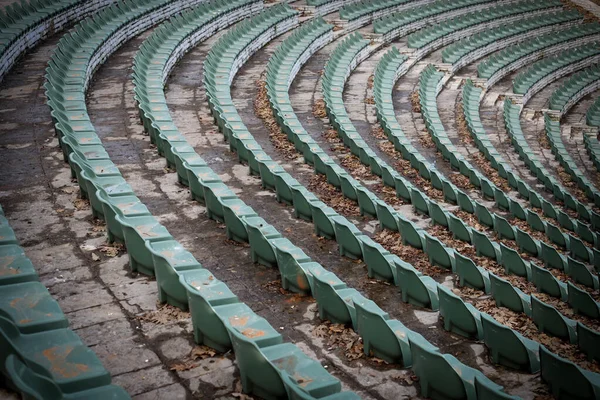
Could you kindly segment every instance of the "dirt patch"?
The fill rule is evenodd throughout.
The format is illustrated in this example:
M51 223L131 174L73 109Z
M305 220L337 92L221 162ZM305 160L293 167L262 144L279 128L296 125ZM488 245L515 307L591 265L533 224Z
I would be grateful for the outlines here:
M320 119L328 117L327 116L326 109L326 105L323 99L317 99L313 104L312 112L315 117Z
M421 108L419 91L417 90L416 90L411 93L410 97L410 101L412 106L412 111L416 113L421 113Z
M157 325L166 325L175 322L185 321L190 319L190 313L168 304L164 304L159 306L156 310L145 313L136 317L138 320L143 321L150 322Z
M270 139L276 149L281 152L286 159L291 160L296 160L299 156L293 144L288 140L286 135L282 131L274 117L271 109L266 86L266 82L258 80L257 83L258 92L254 102L254 111L257 116L262 119L269 132Z

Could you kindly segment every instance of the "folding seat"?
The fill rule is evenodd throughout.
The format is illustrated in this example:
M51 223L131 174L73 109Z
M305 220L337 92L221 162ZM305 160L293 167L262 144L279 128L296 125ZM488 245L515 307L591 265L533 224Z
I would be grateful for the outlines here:
M489 293L490 291L490 284L488 272L474 263L473 260L458 253L455 253L456 272L459 277L459 282L460 286L467 286Z
M313 297L316 299L319 311L319 317L323 320L328 320L334 323L351 324L356 331L356 313L354 301L363 299L362 295L355 289L350 288L334 274L329 272L319 275L314 275Z
M395 182L396 195L403 200L411 202L411 196L413 185L404 179L400 177L398 177Z
M347 198L354 201L358 201L359 199L357 192L357 186L361 186L359 182L351 176L347 174L341 174L339 177L340 183L340 187L343 195Z
M410 265L399 259L395 260L398 276L398 280L402 297L402 301L421 307L430 309L436 312L439 308L439 303L437 291L437 283L430 277L424 276Z
M501 249L496 243L491 241L487 235L476 230L477 229L472 229L472 244L475 249L478 256L484 256L492 259L493 260L501 260Z
M585 353L590 361L594 360L596 361L600 360L600 333L592 329L591 329L579 322L577 324L577 337L578 341L577 344L581 351Z
M57 400L61 399L70 400L102 400L106 399L117 400L125 400L130 398L126 391L119 386L111 385L106 385L93 388L72 393L63 393L60 387L50 378L42 375L27 365L15 355L12 354L7 357L5 365L8 378L11 382L22 395L25 399L40 399Z
M470 304L465 302L443 285L438 285L439 307L440 314L444 322L444 329L465 337L480 340L483 336L480 317L480 312Z
M333 221L333 217L338 215L338 213L330 207L324 203L320 201L311 203L313 221L315 228L315 232L317 236L321 236L330 239L335 239L336 232Z
M426 233L424 233L425 241L425 252L429 259L430 264L435 266L436 265L455 272L454 251L445 246L442 242Z
M287 390L282 379L282 375L288 375L288 382L293 381L302 386L302 390L313 396L323 397L340 391L341 385L339 381L328 373L320 364L310 359L297 347L291 343L283 343L280 334L277 340L267 345L259 345L249 333L234 327L229 332L242 377L243 390L265 398L278 398L287 397ZM273 328L269 326L274 336L276 333Z
M494 191L495 197L494 195L495 202L497 207L504 210L509 210L510 208L510 202L507 196L501 189L497 188Z
M418 228L415 224L398 214L398 229L401 235L402 244L408 244L418 249L424 248L424 238L422 235L422 230Z
M22 334L27 334L38 333L55 329L68 328L68 322L59 305L51 296L45 286L38 282L32 281L2 286L0 298L0 316L8 321Z
M378 199L376 196L365 187L359 184L360 185L355 186L358 199L359 208L361 215L368 215L375 218L377 217L377 209L375 203Z
M5 351L0 355L0 371L6 374L7 357L11 354L15 355L24 364L37 374L50 380L59 388L61 392L69 394L110 384L110 374L105 370L93 351L84 345L76 334L68 329L57 329L22 335L14 324L4 317L0 315L0 344Z
M354 259L361 259L363 256L360 238L363 234L358 228L344 217L339 215L331 218L334 224L336 241L338 242L341 256L345 256Z
M565 317L554 307L539 300L533 295L531 297L532 315L532 319L540 331L541 332L567 340L574 344L577 342L576 331L576 322Z
M578 238L570 234L569 235L569 243L570 255L577 260L581 260L585 262L591 262L593 257L591 252L583 242Z
M383 229L387 229L393 231L398 231L397 213L395 209L387 204L386 202L380 199L374 200L376 207L376 216L380 223Z
M368 269L368 277L384 280L390 282L397 282L396 266L394 264L394 258L397 257L393 255L378 243L374 241L366 235L361 235L359 238L361 242L361 246L363 251L363 257Z
M438 224L445 227L449 226L447 215L443 209L441 208L439 204L433 201L429 201L429 212L428 214L431 218L434 224Z
M443 180L442 182L444 195L444 200L452 204L457 204L458 202L458 194L459 190L457 189L455 190L454 186L449 182L447 180Z
M575 364L554 354L543 346L540 346L540 353L541 375L542 380L549 385L553 396L558 399L600 399L600 375L581 368Z
M389 363L401 364L404 368L412 366L412 358L410 348L409 337L414 333L396 319L391 319L388 314L379 308L373 301L364 298L353 302L356 309L357 330L363 339L364 351L367 356L374 356L382 359Z
M448 227L454 238L470 243L472 239L471 235L473 230L464 223L461 219L457 217L452 213L448 213Z
M115 221L122 227L124 240L129 255L131 271L138 271L146 275L154 276L154 265L152 255L146 246L146 241L155 242L173 239L167 229L162 225L151 215L137 216L127 216L115 215Z
M511 199L510 200L510 205L509 209L511 214L517 218L521 220L526 220L526 213L522 206L517 202Z
M576 223L575 232L582 240L586 242L594 245L598 242L596 233L592 232L589 225L586 224L579 220L574 223Z
M567 262L568 268L565 269L567 273L575 282L586 286L593 289L599 289L598 276L592 273L586 266L586 265L570 257L567 257Z
M525 252L534 256L538 256L541 250L539 246L539 242L532 237L526 232L515 226L516 234L516 241L519 247L519 251Z
M483 340L486 346L490 351L490 355L493 362L515 370L521 370L536 374L540 370L539 352L539 343L526 338L514 330L498 322L486 313L480 314L483 331Z
M176 240L167 240L159 242L146 242L146 246L152 255L155 273L159 291L159 300L162 304L166 302L185 311L188 307L188 303L187 294L185 288L181 283L179 279L180 274L203 268L192 255L187 251Z
M464 365L453 356L446 354L441 354L436 348L429 344L413 341L411 341L411 350L413 357L413 371L418 376L421 389L421 395L425 397L451 399L460 399L475 400L477 397L474 384L476 379L480 380L493 391L501 391L502 387L493 383L479 371Z
M530 263L532 273L531 280L535 285L538 291L560 299L563 301L567 301L567 286L556 278L549 270L539 267L533 263Z
M305 294L310 293L310 289L306 269L303 264L313 261L303 251L292 243L287 238L277 238L269 239L269 242L273 247L275 251L277 262L281 275L283 288L298 293Z
M567 244L566 237L558 227L550 223L546 223L546 235L550 240L553 243L564 249L567 249Z
M562 270L560 271L565 271L567 267L567 262L566 258L562 255L552 246L548 245L544 242L540 242L540 249L539 258L544 262L544 266L548 268Z
M568 292L568 298L567 302L576 314L580 314L595 319L600 319L600 305L587 291L583 290L569 282L567 282Z
M471 214L475 214L475 206L468 196L463 192L460 190L456 190L457 196L457 204L459 205L460 209L467 212Z
M529 226L533 229L540 232L545 232L545 226L544 222L537 213L534 212L527 208L526 213L526 220Z
M524 313L527 315L531 315L531 296L527 295L517 288L513 286L507 281L490 272L489 275L492 295L498 307L505 307L513 311L520 313Z
M429 211L429 204L430 202L427 196L417 188L412 188L410 192L411 196L411 202L414 207L416 212L426 215L428 215Z
M558 210L557 217L558 223L559 221L560 226L570 231L575 231L575 226L572 221L568 214L560 210Z

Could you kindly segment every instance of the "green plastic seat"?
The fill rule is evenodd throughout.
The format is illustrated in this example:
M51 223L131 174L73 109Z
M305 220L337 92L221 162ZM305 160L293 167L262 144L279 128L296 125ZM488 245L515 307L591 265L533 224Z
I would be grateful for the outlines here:
M418 376L421 389L421 396L437 399L461 399L474 400L478 398L475 389L475 378L481 379L485 385L495 390L500 391L502 387L493 383L480 372L462 364L453 356L446 354L442 354L431 345L427 346L416 342L411 341L411 349L413 356L413 371Z
M500 323L486 313L481 313L481 322L483 330L483 339L486 346L490 351L491 358L493 362L515 370L523 370L532 373L538 373L540 368L539 359L539 343L526 338L514 330Z
M538 214L534 212L527 208L526 213L526 220L529 226L533 229L540 232L545 232L545 224L544 222Z
M473 260L458 253L455 253L456 272L459 277L459 285L471 287L485 292L486 293L490 293L490 284L488 272L474 263Z
M21 334L17 328L7 319L0 315L0 345L4 350L0 355L0 371L6 373L6 358L12 353L38 374L46 377L55 383L60 390L65 393L73 393L110 384L110 374L104 368L92 350L85 346L77 335L69 329L58 329L28 334Z
M252 261L269 267L273 267L277 266L277 260L275 250L270 241L276 238L281 238L282 236L273 226L269 224L261 217L250 217L245 219L246 226L248 233L249 241L251 252Z
M499 277L492 273L489 273L492 295L498 307L505 307L513 311L520 313L524 313L527 315L531 315L531 296L527 295L517 288L513 286L507 281Z
M425 197L426 195L422 192L416 188L411 189L411 202L416 212L426 215L429 215L429 200Z
M578 322L576 330L577 332L578 347L587 355L588 360L593 361L591 360L600 361L600 333Z
M542 302L532 295L531 297L532 315L533 320L540 331L569 341L573 344L577 342L576 331L576 322L565 317L554 307Z
M486 207L478 202L475 202L475 214L479 222L484 225L488 227L493 229L494 227L494 217Z
M205 194L205 188L207 184L221 182L221 180L217 174L209 167L205 166L201 166L197 167L191 167L187 168L187 177L192 198L206 205Z
M158 287L159 297L160 302L169 304L184 310L188 309L188 299L186 289L181 283L178 275L189 270L203 269L201 265L188 250L187 252L180 243L174 240L167 240L158 242L146 242L146 246L152 255L154 266L154 270Z
M117 216L126 217L132 217L151 216L148 209L135 195L127 196L121 196L111 197L102 190L97 191L97 199L102 203L103 213L107 228L107 236L110 243L117 241L125 244L125 239L122 224L116 218Z
M362 299L362 295L355 289L349 288L334 273L327 272L319 275L314 275L313 297L317 300L320 318L324 320L329 320L334 323L349 324L355 327L356 312L354 306L353 299Z
M429 259L429 262L433 265L437 265L443 268L453 271L455 270L454 256L454 252L450 249L445 246L437 239L426 233L424 235L426 243L425 251Z
M516 241L519 247L520 251L525 252L534 256L538 256L540 250L539 249L536 241L526 232L517 227L516 228Z
M500 243L502 266L504 267L507 274L516 274L514 275L525 277L529 280L531 279L531 269L530 264L523 259L518 252Z
M554 247L549 245L542 241L540 241L540 252L539 257L544 263L547 268L560 270L565 271L567 267L567 262L566 257L559 253Z
M93 388L72 393L63 393L54 381L43 375L38 373L28 366L16 356L11 354L7 357L5 366L8 376L12 383L21 394L25 400L129 400L130 396L120 387L113 385L107 385Z
M25 255L24 251L20 246L13 244L8 244L6 245L0 245L0 286L8 285L26 282L36 281L38 277L34 267L30 260Z
M335 229L335 236L339 247L340 255L355 259L363 259L363 253L360 238L363 234L358 228L344 217L339 215L332 217Z
M362 300L354 302L356 310L357 327L363 340L364 351L367 356L374 356L382 359L389 363L399 364L406 368L412 366L412 360L410 348L409 337L412 332L399 321L391 318L372 301L363 298Z
M567 249L567 238L558 227L550 223L546 223L546 235L550 240L553 243L557 245L563 249Z
M249 239L245 219L257 216L256 212L249 206L240 199L229 199L222 202L224 219L227 237L232 240L242 243L247 243Z
M577 260L580 260L584 262L591 262L593 257L590 251L584 243L580 239L573 236L569 234L569 239L570 255Z
M439 305L440 314L444 322L444 329L455 333L462 336L470 338L481 339L483 335L480 317L480 312L470 304L465 302L443 285L438 285Z
M275 250L278 265L282 281L282 287L287 290L290 290L296 293L309 294L311 290L305 268L301 265L312 261L305 253L286 238L276 238L268 240Z
M498 238L502 239L504 238L510 240L515 240L516 236L516 233L512 225L504 218L496 214L495 219L494 231L498 234Z
M397 232L399 228L398 229L397 216L397 212L393 208L383 201L379 199L375 200L376 210L376 216L380 223L383 229L386 229Z
M227 311L231 315L245 315L252 312L245 304L239 303L238 299L223 282L219 281L207 270L197 269L180 274L180 282L186 289L189 307L194 329L194 339L197 344L204 344L220 351L227 351L231 346L227 330L219 316ZM216 307L221 307L217 313Z
M567 282L568 299L566 300L576 314L580 314L595 319L600 319L600 305L587 291L583 290L569 282Z
M394 262L395 255L393 255L382 246L365 235L361 235L360 238L364 261L367 266L369 277L391 282L397 282L397 277L396 268Z
M315 230L315 234L318 236L324 237L328 239L335 239L335 235L336 233L333 221L334 216L338 215L333 208L329 207L324 203L319 201L311 203L312 213Z
M23 334L38 333L48 330L59 329L68 327L68 322L57 302L51 296L45 286L38 282L25 282L3 286L0 292L0 315L8 320Z
M448 213L448 226L450 231L453 235L453 238L461 240L470 244L472 239L471 235L472 229L465 224L461 219L457 217L452 213Z
M478 256L484 256L492 259L493 260L500 260L501 258L500 248L496 244L491 241L487 235L472 228L472 237L473 235L472 243L475 249Z
M531 272L532 270L531 280L535 285L538 291L560 299L563 301L567 301L567 286L558 280L554 276L549 270L542 268L531 262Z
M401 235L401 239L403 244L408 244L418 249L423 249L423 244L420 232L423 232L417 228L412 222L406 219L399 215L398 218L398 228Z
M434 225L437 224L445 227L449 226L448 218L446 214L440 206L440 205L432 201L429 204L429 215L433 221Z
M554 398L562 400L565 399L577 399L579 400L590 399L600 400L600 375L583 369L571 362L556 355L548 350L544 346L540 346L541 379L549 385Z
M400 289L403 301L424 308L429 308L434 311L439 310L439 301L437 291L437 284L431 277L422 276L413 266L399 260L395 260L398 276L398 280L400 284Z
M219 222L224 222L224 210L223 203L225 200L238 199L234 192L230 190L228 186L221 182L216 183L206 183L204 186L204 193L207 210L207 216Z
M575 282L583 285L593 289L598 289L599 287L598 276L592 273L586 266L586 265L570 257L567 257L567 266L566 270L568 274Z
M155 242L168 240L172 240L173 238L165 227L158 222L153 216L142 216L130 217L117 215L115 220L123 226L124 239L129 257L131 270L135 272L138 271L146 275L154 276L154 265L152 255L146 246L146 241Z

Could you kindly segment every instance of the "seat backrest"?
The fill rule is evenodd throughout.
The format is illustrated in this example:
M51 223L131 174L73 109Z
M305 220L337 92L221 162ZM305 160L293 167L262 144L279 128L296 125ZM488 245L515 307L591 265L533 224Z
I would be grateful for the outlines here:
M466 398L466 392L462 380L447 359L434 348L428 348L415 342L411 342L411 350L413 358L413 370L418 377L423 380L422 385L426 384L429 388L428 396L434 398L442 396L438 396L434 393L443 394L445 398Z

